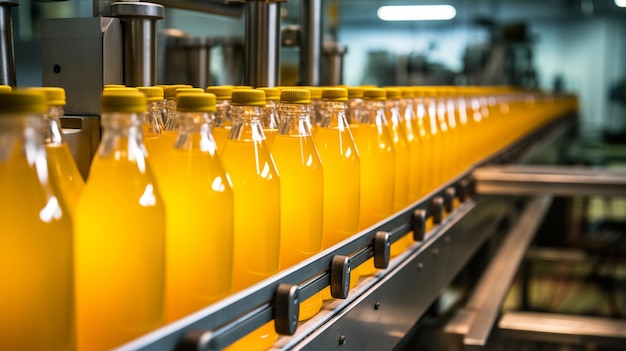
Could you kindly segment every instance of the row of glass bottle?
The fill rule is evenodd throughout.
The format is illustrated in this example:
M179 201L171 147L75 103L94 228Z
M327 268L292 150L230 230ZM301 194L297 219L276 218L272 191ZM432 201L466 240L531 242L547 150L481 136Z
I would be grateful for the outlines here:
M274 273L289 266L369 226L409 204L472 163L571 108L572 100L545 95L493 90L452 92L453 88L363 88L234 90L230 87L208 87L217 95L217 107L214 96L178 87L165 87L167 111L178 101L178 114L170 113L163 126L160 120L163 99L156 88L141 88L151 102L153 114L144 119L145 100L133 89L107 88L103 95L103 139L93 164L89 181L78 204L69 193L80 193L80 180L74 184L74 190L53 186L61 199L61 208L66 201L74 218L77 325L79 349L106 349L143 334L169 320L175 320ZM273 343L272 326L268 325L237 345L242 349L265 349ZM321 307L320 295L303 302L301 314L307 319ZM67 250L54 250L50 268L68 267ZM72 307L71 293L65 292L62 304L43 304L46 309ZM61 341L70 342L70 334L44 327ZM142 128L153 152L147 160L142 143ZM24 329L17 327L9 330L22 346ZM52 280L48 284L71 287L71 278ZM48 157L51 170L68 168ZM15 307L25 324L34 317ZM394 251L401 252L409 244L405 241L394 244ZM26 349L47 349L41 345L29 345ZM71 328L71 318L58 325ZM213 142L211 125L219 144ZM38 338L50 346L49 338ZM282 99L278 112L276 99ZM350 107L346 116L348 94ZM229 133L229 140L219 139Z

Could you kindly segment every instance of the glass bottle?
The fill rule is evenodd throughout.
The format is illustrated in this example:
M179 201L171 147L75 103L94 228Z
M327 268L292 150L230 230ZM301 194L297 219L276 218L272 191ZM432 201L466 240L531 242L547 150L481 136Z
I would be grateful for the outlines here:
M396 155L385 115L384 105L386 97L385 90L380 88L365 88L364 93L364 101L362 113L358 126L352 130L361 159L360 180L360 214L359 229L363 230L382 220L393 213L394 204L395 178L394 174ZM358 268L363 276L376 273L372 258Z
M232 91L232 127L221 153L223 164L232 181L234 197L234 216L233 291L240 291L278 272L279 268L280 224L280 182L273 158L268 149L260 120L263 115L263 109L266 104L263 90L243 89ZM277 336L271 321L234 344L228 350L265 350L273 344Z
M138 87L137 89L146 96L147 104L147 112L145 121L143 125L144 141L148 154L152 153L158 141L164 126L162 115L164 104L164 97L163 88L154 86L148 86L144 87Z
M266 100L266 104L263 117L261 121L268 146L271 149L274 140L277 133L280 122L280 118L278 109L280 102L280 89L276 88L258 88L265 92Z
M280 176L281 240L280 259L282 270L295 265L321 251L322 247L323 195L324 174L322 164L310 130L310 94L308 90L302 89L282 89L280 97L280 115L281 123L273 145L270 149L274 158ZM322 303L321 295L319 293L300 303L300 320L307 320L320 310Z
M233 243L233 193L229 178L222 166L211 131L212 116L215 111L215 95L209 94L179 93L176 98L177 106L177 113L180 123L178 136L159 184L164 201L167 207L166 219L167 229L167 269L166 308L168 321L174 321L198 310L224 297L231 292Z
M146 99L142 93L130 91L103 93L101 103L102 110L101 123L103 130L102 139L91 166L90 176L79 200L75 224L77 336L79 350L106 350L131 340L162 325L165 321L164 306L165 274L165 210L152 173L143 141L142 125L145 119Z
M216 95L217 102L216 103L216 109L213 132L219 154L223 150L225 142L228 138L229 133L232 126L231 111L231 99L233 88L233 86L227 85L221 86L211 86L206 88L206 92Z
M48 171L51 183L62 200L67 204L70 214L74 217L79 196L84 187L84 181L80 173L74 160L68 145L64 138L61 126L60 117L64 115L64 107L66 103L66 98L64 89L59 87L44 87L42 88L30 88L33 90L37 90L43 93L46 98L48 107L44 117L45 122L43 140L45 146L48 164Z
M360 157L349 125L346 119L348 103L348 91L344 88L323 88L322 93L321 113L322 119L320 124L313 134L313 138L318 150L324 169L324 195L323 206L324 210L323 229L323 248L326 249L344 240L359 231L360 178ZM355 286L359 278L359 273L357 269L351 271L351 287ZM326 289L323 297L327 299L331 298L329 289Z
M54 191L49 179L46 153L40 132L46 125L41 117L46 111L46 103L43 93L35 91L18 91L12 92L0 92L0 195L0 220L2 227L0 238L0 267L2 267L0 297L0 339L4 350L55 350L71 351L75 349L73 270L73 248L72 225L67 208Z

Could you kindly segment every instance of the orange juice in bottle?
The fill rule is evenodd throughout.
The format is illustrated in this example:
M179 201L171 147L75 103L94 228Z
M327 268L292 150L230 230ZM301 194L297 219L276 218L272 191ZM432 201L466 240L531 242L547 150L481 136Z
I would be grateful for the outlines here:
M430 172L431 168L432 140L430 132L430 127L427 109L428 109L427 99L424 87L414 87L415 99L414 98L415 110L415 135L419 138L421 145L419 156L420 156L419 169L420 178L419 187L417 194L420 198L426 195L430 192L430 188L431 176Z
M386 94L384 89L376 88L366 88L363 93L364 102L360 120L352 131L361 158L360 181L360 212L359 229L362 230L382 220L393 213L395 184L395 152L385 116L384 105ZM376 270L372 258L358 268L362 276L375 274Z
M231 100L232 92L234 87L230 85L223 85L221 86L210 86L206 88L206 92L216 95L217 102L216 105L217 110L216 110L213 130L213 134L219 153L223 150L225 143L227 139L232 125L231 112Z
M321 251L322 247L323 195L323 184L324 178L322 164L310 130L310 94L308 90L302 89L282 89L280 97L280 116L281 122L271 150L278 171L280 175L281 212L280 216L281 224L280 230L281 236L280 262L283 269L295 265ZM300 309L299 320L309 319L321 309L322 303L321 292L300 303Z
M271 149L274 140L278 132L278 128L280 123L280 118L278 108L280 97L280 89L276 88L258 88L265 92L266 100L266 105L264 109L264 113L263 117L261 121L266 139L267 145Z
M322 93L322 102L320 108L322 118L320 124L313 134L314 141L317 147L324 169L323 234L323 248L326 249L344 240L358 232L359 226L360 182L360 157L346 118L348 94L346 88L323 88ZM351 287L355 286L359 278L359 269L352 269L350 279ZM330 289L324 289L323 298L331 299Z
M3 229L0 238L0 266L2 267L0 297L0 332L1 348L8 350L56 350L71 351L75 349L74 295L73 288L73 248L72 225L65 202L60 201L49 181L46 153L41 136L42 127L48 128L42 118L47 109L44 94L36 91L11 91L3 86L0 90L0 185L0 220Z
M401 111L400 100L403 94L399 88L385 88L386 95L385 108L385 114L388 122L387 126L389 130L395 151L395 166L394 173L395 177L394 184L394 201L393 212L400 211L409 204L410 165L411 161L410 146L408 141L406 125ZM393 257L398 255L404 251L408 246L411 239L409 235L405 235L402 239L392 244L390 254Z
M164 92L166 99L166 121L162 130L159 138L153 148L150 158L154 175L158 180L169 162L169 157L178 135L178 131L180 124L180 120L178 116L176 101L176 96L181 93L185 93L200 94L204 93L203 89L197 88L192 88L182 85L174 85L165 87Z
M76 206L81 192L84 187L84 181L76 165L67 143L64 139L60 121L60 117L64 114L63 107L66 101L64 89L59 87L30 88L40 91L45 95L48 107L47 111L44 115L45 125L43 139L46 151L48 164L48 171L51 183L62 200L67 204L71 216L75 215Z
M75 223L75 252L77 340L79 350L105 350L129 341L160 326L165 322L164 303L165 279L165 210L147 159L141 127L145 119L146 99L142 93L130 91L103 93L101 104L102 109L101 122L103 129L102 140L92 163L89 178L79 200Z
M234 196L234 218L233 291L240 291L278 272L279 268L280 224L280 182L273 158L268 150L260 120L263 115L263 108L266 104L263 90L244 89L232 91L232 127L221 154L225 170L231 177ZM229 347L228 350L265 350L273 344L277 337L273 324L269 322Z
M146 86L136 88L146 96L147 104L147 108L146 119L143 125L144 143L149 154L153 152L161 134L161 132L164 128L164 125L162 117L162 113L164 101L164 97L163 88L154 86Z
M168 321L174 321L198 310L226 296L232 290L233 218L233 194L228 176L222 167L211 132L211 116L215 111L215 94L201 94L179 93L177 97L177 112L180 123L178 137L170 154L168 163L159 179L159 188L167 208L166 218L167 246L166 312Z
M421 181L421 149L422 147L420 137L418 133L416 111L414 103L415 97L415 90L411 87L400 87L401 92L400 109L402 118L405 128L410 152L408 198L408 202L412 203L420 198L419 189Z

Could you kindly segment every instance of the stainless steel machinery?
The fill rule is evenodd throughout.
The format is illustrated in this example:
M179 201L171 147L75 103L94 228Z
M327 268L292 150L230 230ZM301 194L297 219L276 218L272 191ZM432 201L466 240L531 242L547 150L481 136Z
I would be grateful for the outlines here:
M624 173L553 167L549 168L528 165L548 145L569 138L576 117L568 115L466 169L455 178L396 214L299 264L228 298L122 346L118 350L220 350L261 325L273 320L281 336L274 348L284 350L388 350L398 346L457 275L486 243L497 237L500 243L470 297L445 327L446 333L460 337L460 345L479 348L485 346L493 329L532 333L540 338L551 326L532 315L501 315L499 307L510 283L538 227L556 196L601 194L626 195L626 177ZM163 16L163 6L246 17L245 57L243 83L254 86L274 86L279 84L280 2L261 0L233 2L191 0L140 2L114 2L95 0L94 17L47 20L42 23L43 84L64 87L68 94L67 116L62 121L82 173L86 176L90 159L99 141L99 98L104 84L151 85L157 83L155 22ZM301 50L301 83L320 85L323 50L321 38L321 0L302 1L303 21L299 38ZM549 335L572 333L596 339L624 342L626 325L623 321L574 320L559 316L562 325L573 325L577 322L597 326L586 330L561 328ZM323 310L310 320L298 324L298 303L329 286L335 300L325 303ZM350 271L372 258L380 272L361 281L353 290L349 288ZM414 243L407 251L390 259L390 245L407 235L412 235ZM345 46L328 46L326 52L335 61L331 82L336 82ZM4 32L0 42L2 67L10 70L9 37ZM6 11L18 1L0 1L0 19L6 29ZM524 323L540 325L542 330L524 329ZM430 231L426 231L427 220L436 224ZM209 43L199 43L198 48L207 49ZM10 82L10 72L0 76Z

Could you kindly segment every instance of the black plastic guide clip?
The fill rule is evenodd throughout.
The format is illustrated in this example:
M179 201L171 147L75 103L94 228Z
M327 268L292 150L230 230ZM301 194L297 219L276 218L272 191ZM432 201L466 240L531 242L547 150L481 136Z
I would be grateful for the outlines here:
M424 240L425 234L426 229L425 228L427 216L426 210L422 209L418 209L413 212L413 240L419 242Z
M375 234L374 241L373 252L374 262L374 266L379 269L384 269L388 267L390 256L390 235L388 232L380 231Z
M333 257L331 264L330 273L330 284L331 296L334 298L346 299L348 295L350 287L350 270L349 257L340 255L338 255Z
M282 283L277 288L275 299L275 328L276 332L282 335L293 335L298 327L299 312L298 289L297 285Z
M431 205L431 211L434 225L435 224L439 224L442 222L443 216L444 199L440 196L437 196L433 198Z
M454 205L454 201L456 193L454 187L449 187L445 189L444 194L444 206L445 210L447 213L451 213L453 209Z

